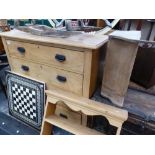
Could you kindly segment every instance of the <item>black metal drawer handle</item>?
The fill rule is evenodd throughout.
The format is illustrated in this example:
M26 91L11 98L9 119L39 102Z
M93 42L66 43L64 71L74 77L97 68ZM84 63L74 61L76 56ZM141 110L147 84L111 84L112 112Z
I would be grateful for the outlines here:
M60 115L59 113L60 117L67 119L69 118L64 114L60 113Z
M67 59L66 58L64 55L56 54L55 57L56 60L60 62L63 62Z
M66 77L60 76L58 74L57 79L58 81L62 82L66 82L67 81Z
M26 53L25 52L25 48L21 47L17 47L17 50L22 54Z
M28 66L22 65L21 67L23 71L29 71L29 67Z

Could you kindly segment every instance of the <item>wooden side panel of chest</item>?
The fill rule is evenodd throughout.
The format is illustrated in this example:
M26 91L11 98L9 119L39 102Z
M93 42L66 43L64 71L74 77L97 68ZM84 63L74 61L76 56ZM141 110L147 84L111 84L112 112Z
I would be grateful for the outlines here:
M85 58L84 73L83 88L83 96L88 98L92 96L93 93L96 88L97 77L99 64L99 50L95 50L91 52L90 51L86 51L85 54Z

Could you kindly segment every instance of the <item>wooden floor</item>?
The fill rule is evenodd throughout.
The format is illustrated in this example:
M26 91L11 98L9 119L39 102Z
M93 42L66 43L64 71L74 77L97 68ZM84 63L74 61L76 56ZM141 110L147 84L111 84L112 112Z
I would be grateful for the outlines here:
M124 108L127 109L128 109L129 112L134 114L137 115L141 115L139 116L146 118L144 119L155 121L155 95L151 95L146 93L140 92L136 90L129 89L127 94L125 100Z

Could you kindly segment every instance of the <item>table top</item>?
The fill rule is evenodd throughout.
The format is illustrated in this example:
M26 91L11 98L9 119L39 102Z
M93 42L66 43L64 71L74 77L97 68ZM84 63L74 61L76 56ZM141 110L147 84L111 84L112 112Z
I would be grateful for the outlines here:
M141 31L123 31L117 30L115 31L111 33L110 32L110 36L109 34L110 38L115 38L128 41L131 42L140 42L141 35Z

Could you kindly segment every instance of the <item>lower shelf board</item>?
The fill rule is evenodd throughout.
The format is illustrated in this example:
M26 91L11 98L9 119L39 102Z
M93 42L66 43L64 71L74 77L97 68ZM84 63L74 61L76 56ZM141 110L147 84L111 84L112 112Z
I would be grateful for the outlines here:
M69 121L64 118L59 117L55 115L53 115L45 118L45 122L47 122L51 124L61 128L74 134L79 135L103 135L103 133L97 131L81 125L79 124L77 124L74 122Z

